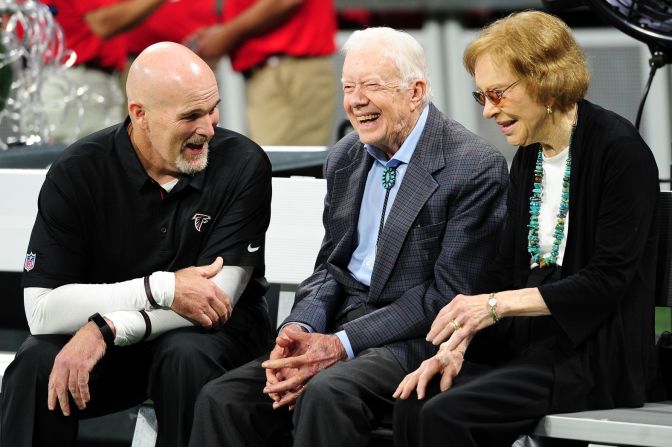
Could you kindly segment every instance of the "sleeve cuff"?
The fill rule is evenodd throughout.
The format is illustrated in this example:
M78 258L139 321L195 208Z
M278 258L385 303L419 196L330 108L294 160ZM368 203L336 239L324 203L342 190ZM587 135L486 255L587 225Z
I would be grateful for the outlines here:
M311 326L304 323L296 322L288 322L284 324L279 328L278 333L286 326L290 324L294 324L299 326L306 330L306 332L310 333L314 332L314 330Z
M351 360L355 358L355 356L353 351L352 346L346 333L344 329L334 334L339 338L339 339L344 347L348 356L348 359Z
M114 344L117 346L126 346L136 343L141 340L145 332L145 323L141 314L136 311L116 311L107 313L102 316L109 319L114 324L115 332Z
M174 299L175 285L175 272L165 272L159 271L151 274L149 280L152 293L155 300L160 307L170 308Z

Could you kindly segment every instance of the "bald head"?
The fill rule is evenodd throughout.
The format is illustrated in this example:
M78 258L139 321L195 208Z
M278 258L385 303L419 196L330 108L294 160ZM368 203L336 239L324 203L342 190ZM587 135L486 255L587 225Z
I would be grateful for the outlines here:
M128 108L131 124L128 129L131 142L146 170L156 181L182 174L193 174L206 168L209 142L213 137L219 118L218 106L219 96L215 75L206 63L190 50L183 46L175 43L162 42L149 47L141 53L131 66L127 81Z
M145 49L136 59L130 67L126 85L126 91L129 103L138 102L146 106L153 106L172 101L179 100L182 95L201 86L216 85L216 77L208 65L194 53L185 46L171 42L160 42Z

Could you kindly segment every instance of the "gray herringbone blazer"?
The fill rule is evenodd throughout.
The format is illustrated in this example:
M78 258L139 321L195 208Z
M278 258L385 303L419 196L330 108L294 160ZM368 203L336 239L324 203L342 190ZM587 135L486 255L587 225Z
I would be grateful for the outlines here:
M458 293L471 293L482 270L497 245L497 238L505 212L505 196L508 176L506 162L497 149L430 105L428 119L390 212L381 237L368 293L355 297L344 292L355 281L346 269L357 242L357 222L366 179L373 160L365 150L356 133L346 136L331 149L324 166L327 188L323 218L325 234L313 274L298 286L294 308L286 321L303 322L322 334L344 329L356 354L370 347L387 346L407 371L415 369L422 360L433 354L435 348L424 339L437 312ZM355 306L361 306L363 315L337 326L336 322Z

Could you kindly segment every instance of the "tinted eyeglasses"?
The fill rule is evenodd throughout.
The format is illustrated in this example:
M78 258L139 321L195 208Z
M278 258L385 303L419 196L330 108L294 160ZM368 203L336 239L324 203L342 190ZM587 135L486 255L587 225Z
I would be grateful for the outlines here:
M517 80L504 89L489 89L484 92L480 91L473 91L472 94L475 100L482 106L484 106L486 97L492 104L496 106L500 103L504 96L504 93L521 81Z

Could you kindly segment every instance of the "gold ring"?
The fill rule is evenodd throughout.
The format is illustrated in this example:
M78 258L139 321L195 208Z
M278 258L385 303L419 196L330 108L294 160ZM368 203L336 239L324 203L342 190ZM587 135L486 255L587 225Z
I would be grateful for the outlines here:
M461 326L456 320L452 320L450 323L450 324L453 328L456 331L460 329L461 327Z

